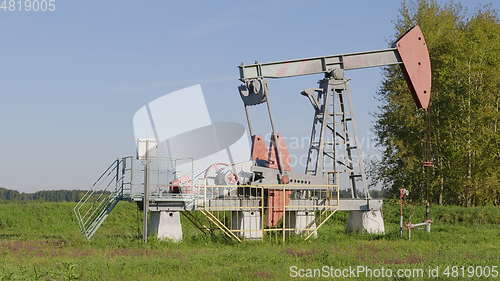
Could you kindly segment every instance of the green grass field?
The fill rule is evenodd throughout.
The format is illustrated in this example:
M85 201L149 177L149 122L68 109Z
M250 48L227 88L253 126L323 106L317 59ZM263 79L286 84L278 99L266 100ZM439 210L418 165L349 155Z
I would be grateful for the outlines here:
M439 268L440 274L438 278L406 278L402 277L378 278L311 278L305 280L477 280L486 278L466 278L451 275L447 278L443 273L448 266L465 266L466 277L469 266L500 266L500 207L471 208L451 207L432 207L434 222L431 234L416 230L411 241L398 237L398 205L386 202L384 209L386 224L386 235L346 234L344 230L346 213L338 213L319 231L319 238L311 241L291 240L285 243L269 241L257 241L238 244L220 239L215 241L199 234L187 222L183 222L186 239L181 243L151 241L146 246L137 237L141 214L138 214L134 204L124 202L119 204L91 241L86 241L80 234L72 212L73 203L0 203L0 280L206 280L297 280L289 267L319 269L325 266L340 268L367 266L373 269L382 267L392 269ZM414 217L422 217L423 207L415 210Z

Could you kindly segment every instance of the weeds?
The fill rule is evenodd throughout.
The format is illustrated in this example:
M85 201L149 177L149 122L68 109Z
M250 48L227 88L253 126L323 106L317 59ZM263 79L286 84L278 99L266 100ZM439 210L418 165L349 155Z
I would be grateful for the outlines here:
M435 223L430 234L423 231L413 231L411 241L399 237L398 212L397 204L389 202L384 209L386 235L348 234L343 231L347 215L341 212L321 228L318 239L307 241L297 238L290 239L284 244L278 241L250 241L240 244L228 241L218 234L214 237L204 236L187 222L183 221L185 239L181 244L152 239L145 245L137 236L137 222L134 216L135 205L124 202L119 204L90 242L81 237L71 211L73 204L65 203L0 204L0 239L0 280L41 280L45 281L102 280L283 280L289 279L289 266L294 265L305 268L327 266L342 267L356 265L399 267L441 265L498 265L500 260L498 241L500 233L498 208L488 207L483 208L433 207L432 213ZM423 210L417 208L414 217L423 216Z

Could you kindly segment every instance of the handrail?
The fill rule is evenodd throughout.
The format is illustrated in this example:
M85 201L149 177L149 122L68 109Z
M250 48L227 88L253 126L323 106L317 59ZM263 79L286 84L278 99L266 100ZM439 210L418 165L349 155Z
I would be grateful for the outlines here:
M127 168L127 161L133 162L131 156L120 158L113 161L99 176L97 180L93 183L91 188L83 196L73 209L75 215L81 232L87 239L90 239L106 218L111 210L115 207L119 200L124 199L124 190L127 185L127 191L132 191L132 168ZM130 173L130 182L125 183L125 178Z

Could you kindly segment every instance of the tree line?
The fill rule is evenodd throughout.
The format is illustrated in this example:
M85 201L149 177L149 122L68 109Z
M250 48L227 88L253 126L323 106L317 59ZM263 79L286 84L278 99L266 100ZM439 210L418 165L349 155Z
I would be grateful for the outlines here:
M19 192L14 190L10 190L5 188L0 188L0 201L36 201L59 202L78 202L87 191L83 190L54 190L38 191L33 193L29 193Z
M381 159L371 163L370 173L373 184L381 185L396 198L400 188L410 189L410 199L417 201L428 200L433 203L469 206L480 205L500 205L500 186L498 181L500 152L499 147L500 135L498 131L500 75L499 63L500 57L500 26L497 11L490 5L483 6L473 11L468 11L459 4L452 2L441 4L433 0L421 0L410 4L404 1L395 23L394 41L406 31L416 24L420 26L424 34L430 55L432 68L432 93L429 111L431 136L427 141L425 137L427 128L426 115L422 110L417 110L407 87L402 73L399 67L386 67L383 73L384 79L377 95L381 103L379 113L375 114L375 124L374 129L379 147L382 153ZM423 167L425 149L429 144L432 167Z

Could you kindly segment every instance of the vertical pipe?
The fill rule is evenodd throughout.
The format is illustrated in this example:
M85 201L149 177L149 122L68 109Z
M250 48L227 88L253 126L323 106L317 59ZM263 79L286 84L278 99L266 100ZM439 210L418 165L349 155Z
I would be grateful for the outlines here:
M283 206L283 210L282 229L283 230L282 237L282 241L284 244L286 237L286 214L285 210L286 206L286 196L285 185L283 185L282 194Z
M430 215L430 209L429 202L427 199L426 204L425 215L425 219L427 223L425 228L427 232L430 232L431 230L431 224L429 223Z
M403 199L400 199L400 236L403 237Z
M425 212L425 218L426 220L429 219L429 201L426 201Z
M207 199L207 180L205 177L204 182L204 193L203 195L204 201L203 205L204 203L204 209L207 209L208 205L207 204L208 200Z
M143 208L143 240L146 244L147 240L148 232L148 220L149 198L149 163L149 146L149 140L146 140L145 164L144 171L144 187Z
M265 238L264 236L265 232L265 220L264 218L265 214L264 197L264 187L262 186L260 186L260 191L261 209L261 220L262 236L262 240L266 239ZM252 182L253 184L253 179ZM256 191L257 193L257 190Z
M134 174L134 159L132 158L130 158L130 191L129 195L131 195L133 191L132 188L133 190Z

